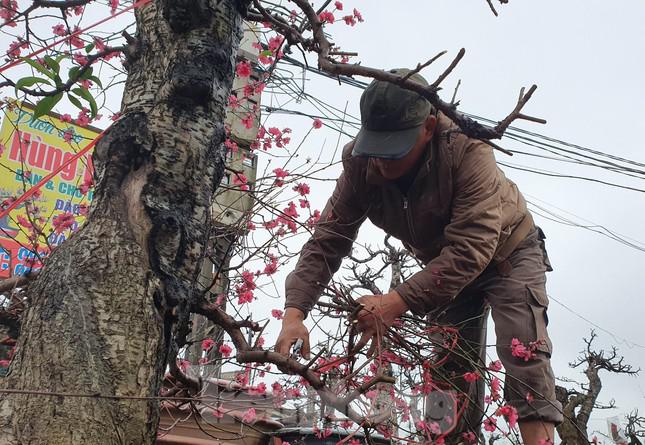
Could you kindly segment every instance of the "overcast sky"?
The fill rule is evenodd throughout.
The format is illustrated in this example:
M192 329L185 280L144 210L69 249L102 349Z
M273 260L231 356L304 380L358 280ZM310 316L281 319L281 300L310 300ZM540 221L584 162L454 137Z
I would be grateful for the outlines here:
M450 99L458 78L462 81L458 94L462 110L498 121L514 107L520 87L537 83L538 89L524 112L547 119L548 125L518 122L519 127L548 136L640 162L645 162L641 132L645 121L645 87L643 83L645 2L634 0L542 0L538 2L511 0L508 5L498 7L500 17L493 16L484 0L461 0L389 1L373 0L345 2L345 9L358 8L366 20L352 29L339 22L327 30L345 51L357 51L362 64L381 68L412 67L445 49L450 53L422 73L432 81L462 46L467 54L445 83L444 99ZM583 347L582 337L588 335L593 323L598 327L598 347L616 345L632 366L645 368L643 280L645 253L581 228L565 226L536 216L536 222L547 232L547 246L555 271L548 275L550 331L554 346L553 364L556 375L580 379L585 377L566 366ZM645 195L641 192L624 190L590 182L545 176L503 168L530 200L543 206L582 222L583 218L643 243L642 218L645 211ZM595 411L592 417L593 427L606 432L604 418L638 408L645 412L645 375L637 377L603 375L602 402L614 398L620 409L613 411ZM305 74L305 91L357 117L360 89L344 86L313 74ZM645 189L645 181L563 163L550 163L537 158L517 155L512 158L497 153L498 161L618 182ZM303 146L303 156L316 156L322 151L323 160L332 160L339 134L327 128L313 133ZM311 128L311 119L273 114L267 124L294 128L294 142ZM322 208L333 184L324 182L312 184L314 207ZM378 231L366 224L359 236L359 243L377 243L383 238ZM264 94L263 104L280 105L286 98ZM505 148L531 151L515 141L503 140ZM315 111L306 101L302 104L290 103L287 108ZM118 109L119 95L112 93L107 101L111 109ZM338 168L330 168L322 175L331 179L339 174ZM273 341L279 325L274 322L269 330L269 342ZM281 308L283 295L277 295L271 305ZM283 272L275 278L278 289L282 289ZM268 156L260 156L260 169L265 168ZM3 36L3 48L9 43ZM262 301L264 316L267 305Z

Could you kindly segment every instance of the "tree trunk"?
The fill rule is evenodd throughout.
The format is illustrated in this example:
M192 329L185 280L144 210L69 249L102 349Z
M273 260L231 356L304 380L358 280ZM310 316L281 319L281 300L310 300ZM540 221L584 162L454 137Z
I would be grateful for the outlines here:
M208 235L211 198L224 170L223 140L225 107L233 79L235 57L240 37L242 0L156 0L136 10L138 41L130 55L121 117L98 144L93 157L97 182L95 199L85 226L52 253L39 277L30 287L17 351L4 387L21 390L85 395L5 395L0 402L0 444L150 444L155 442L158 419L157 400L109 399L87 395L157 397L178 320L185 327Z

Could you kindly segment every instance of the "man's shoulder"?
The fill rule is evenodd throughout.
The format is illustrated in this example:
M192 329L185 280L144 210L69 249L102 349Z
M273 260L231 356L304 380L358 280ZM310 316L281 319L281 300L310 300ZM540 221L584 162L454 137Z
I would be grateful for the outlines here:
M367 165L369 159L362 157L357 157L352 155L353 146L355 141L353 140L344 146L341 159L343 164L344 170L347 171L359 170L364 169Z
M441 159L452 167L457 168L460 166L465 156L469 153L480 151L492 151L491 147L480 140L468 136L450 119L446 116L440 113L438 124L438 147Z

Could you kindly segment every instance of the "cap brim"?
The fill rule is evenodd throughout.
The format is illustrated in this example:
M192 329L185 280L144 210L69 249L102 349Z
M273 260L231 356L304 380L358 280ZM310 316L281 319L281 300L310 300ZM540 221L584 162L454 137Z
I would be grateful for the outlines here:
M388 159L399 159L405 156L412 148L416 142L421 125L403 130L391 131L379 131L367 130L362 127L356 138L352 152L352 156L363 157L374 157Z

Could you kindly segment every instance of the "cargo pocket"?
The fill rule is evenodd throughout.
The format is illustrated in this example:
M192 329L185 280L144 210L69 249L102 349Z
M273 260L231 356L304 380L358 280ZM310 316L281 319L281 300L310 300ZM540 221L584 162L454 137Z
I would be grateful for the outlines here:
M531 319L529 337L539 342L537 349L545 353L550 357L552 350L552 343L547 333L548 319L547 311L548 305L548 300L546 292L543 288L535 288L527 285L528 297L527 301L532 315Z

